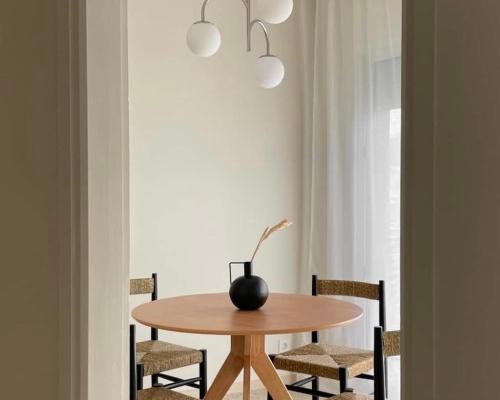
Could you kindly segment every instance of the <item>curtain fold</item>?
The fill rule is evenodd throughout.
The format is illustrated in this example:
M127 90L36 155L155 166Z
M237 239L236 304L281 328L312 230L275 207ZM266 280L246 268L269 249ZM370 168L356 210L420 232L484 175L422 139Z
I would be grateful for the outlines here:
M304 97L304 199L302 267L300 281L304 292L310 292L311 274L316 273L322 278L347 279L375 282L386 280L388 329L399 329L399 232L401 76L401 0L306 0L301 2L302 30ZM351 326L322 333L322 340L353 346L371 348L373 344L373 326L378 324L377 305L366 301L358 301L365 310L364 318ZM398 366L390 373L391 381L399 381Z

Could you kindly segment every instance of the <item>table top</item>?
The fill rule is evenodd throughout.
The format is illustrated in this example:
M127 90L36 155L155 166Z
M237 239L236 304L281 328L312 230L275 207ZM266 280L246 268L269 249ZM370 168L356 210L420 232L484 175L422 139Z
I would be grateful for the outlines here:
M140 323L150 327L171 331L218 335L263 335L305 332L335 327L348 324L360 318L363 313L361 308L351 303L327 297L296 294L272 293L263 307L255 311L241 311L235 308L227 293L211 293L167 298L143 304L135 308L132 313L133 318Z

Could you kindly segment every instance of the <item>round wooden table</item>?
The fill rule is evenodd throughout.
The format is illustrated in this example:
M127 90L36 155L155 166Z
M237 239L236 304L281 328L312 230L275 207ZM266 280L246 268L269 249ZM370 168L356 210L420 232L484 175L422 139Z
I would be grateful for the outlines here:
M231 350L205 397L206 400L221 400L227 392L241 371L244 370L243 399L248 400L250 396L250 366L255 371L268 391L275 400L288 400L292 399L265 351L265 335L305 332L335 327L349 324L362 316L362 309L351 303L327 297L296 294L271 294L266 304L258 311L240 311L233 306L227 293L215 293L184 296L163 299L141 305L135 308L132 313L134 319L147 326L164 330L191 333L231 336Z

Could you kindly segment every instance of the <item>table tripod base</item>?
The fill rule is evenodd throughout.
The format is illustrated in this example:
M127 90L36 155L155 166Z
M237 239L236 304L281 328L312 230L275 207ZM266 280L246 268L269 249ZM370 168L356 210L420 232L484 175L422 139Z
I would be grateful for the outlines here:
M244 371L243 394L243 400L250 400L250 367L254 370L274 400L292 400L290 395L265 351L265 336L231 336L231 350L204 399L207 400L222 400L227 392L242 370Z

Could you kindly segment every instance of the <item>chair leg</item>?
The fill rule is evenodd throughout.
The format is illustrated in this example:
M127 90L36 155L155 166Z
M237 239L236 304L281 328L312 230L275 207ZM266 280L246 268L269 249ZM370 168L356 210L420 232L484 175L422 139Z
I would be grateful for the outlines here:
M202 361L199 365L199 374L200 378L199 387L199 396L201 400L205 397L207 390L207 352L204 348L203 350L201 350L203 356Z
M130 331L129 335L130 343L129 354L130 360L129 358L130 375L129 380L130 378L129 387L130 392L129 395L129 400L137 400L137 374L136 351L136 343L135 336L136 332L135 325L130 325Z
M155 387L159 385L159 376L157 374L153 374L151 377L151 381L152 387Z
M315 376L313 381L312 382L312 390L317 391L319 390L319 377L317 376ZM313 395L312 398L312 400L319 400L319 397L317 395Z
M137 364L137 390L143 390L143 386L144 370L144 365L142 364Z
M344 367L340 367L339 370L339 377L340 389L340 393L342 393L346 391L347 387L347 369Z
M388 371L387 358L384 358L384 375L385 393L385 398L388 398L388 390L389 392L388 383Z

